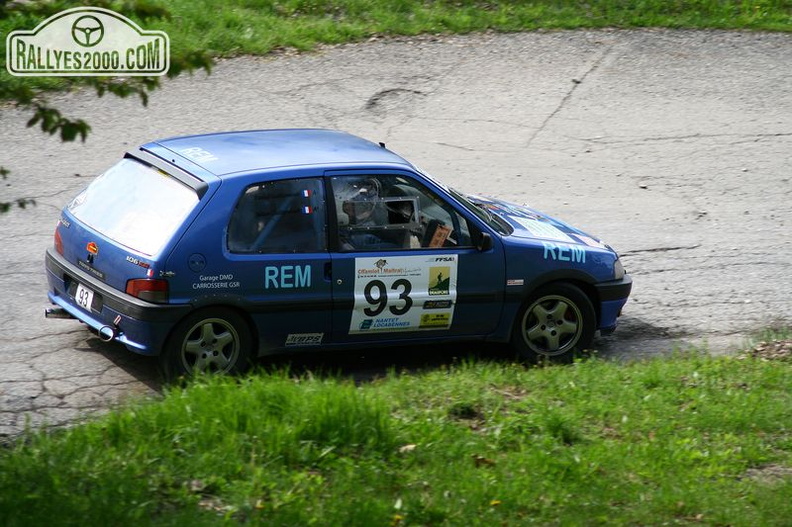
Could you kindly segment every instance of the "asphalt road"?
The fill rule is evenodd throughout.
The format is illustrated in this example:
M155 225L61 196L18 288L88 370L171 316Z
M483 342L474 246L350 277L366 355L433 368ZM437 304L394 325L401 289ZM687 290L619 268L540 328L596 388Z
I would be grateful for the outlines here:
M128 149L155 138L220 130L286 127L325 127L341 129L381 142L459 189L527 203L598 235L619 250L636 284L616 334L595 341L602 356L620 359L666 353L693 345L705 345L713 353L731 353L755 329L792 323L792 235L792 34L647 31L553 32L410 38L328 48L316 53L222 61L210 76L200 74L169 80L144 109L138 102L77 92L55 98L67 115L86 118L94 128L87 144L64 144L24 125L30 116L11 108L0 109L0 164L13 171L0 198L35 197L39 206L0 216L0 321L0 438L16 435L27 426L67 424L130 396L156 394L160 387L153 360L131 354L118 345L101 343L75 321L43 319L46 287L42 261L61 208L85 185ZM444 364L474 349L447 348L430 358L424 350L403 349L300 358L300 368L334 370L363 379L396 364L397 369Z

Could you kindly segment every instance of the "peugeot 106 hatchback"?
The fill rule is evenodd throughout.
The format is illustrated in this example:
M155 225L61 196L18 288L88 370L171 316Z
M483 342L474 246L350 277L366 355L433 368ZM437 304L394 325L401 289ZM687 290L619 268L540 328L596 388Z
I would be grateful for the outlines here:
M200 372L240 373L258 356L289 351L465 340L509 341L524 358L567 361L590 345L596 331L611 333L632 286L615 251L596 238L528 207L464 194L450 188L384 147L342 132L325 130L262 130L180 137L152 142L130 152L82 191L62 212L46 260L51 316L77 318L106 341L116 340L137 354L157 355L168 378Z

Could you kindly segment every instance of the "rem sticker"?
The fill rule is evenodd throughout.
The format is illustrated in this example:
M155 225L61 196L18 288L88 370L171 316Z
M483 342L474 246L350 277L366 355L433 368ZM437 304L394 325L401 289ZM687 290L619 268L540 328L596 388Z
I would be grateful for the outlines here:
M201 163L215 161L218 159L215 155L208 151L202 148L198 147L191 147L179 151L180 154L196 162Z
M324 333L299 333L297 334L288 334L285 342L285 346L316 346L322 344Z
M311 265L283 265L281 266L267 266L264 270L264 289L284 289L307 288L311 287Z
M216 275L199 275L199 282L193 283L191 287L195 290L210 289L235 289L240 287L240 282L235 280L233 274L220 274Z
M348 333L385 332L447 329L451 328L457 291L458 255L424 255L381 258L355 258L354 304Z
M543 242L544 248L544 259L549 260L582 263L586 263L586 252L584 247L578 246L572 246L564 244L558 244L546 242Z
M530 232L532 236L539 238L568 242L574 242L574 240L565 233L553 225L549 223L532 219L513 216L510 218L517 222Z

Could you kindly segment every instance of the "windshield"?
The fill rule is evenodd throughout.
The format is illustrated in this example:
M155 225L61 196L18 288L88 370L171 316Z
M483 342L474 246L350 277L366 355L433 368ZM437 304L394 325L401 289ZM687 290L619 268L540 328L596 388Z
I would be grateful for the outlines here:
M501 234L508 235L513 232L513 228L501 218L497 215L492 214L487 208L480 204L471 201L469 197L452 188L448 188L448 191L465 207L492 228Z
M199 200L195 191L163 172L131 159L124 159L96 179L68 205L68 210L83 223L118 243L149 256L158 253Z

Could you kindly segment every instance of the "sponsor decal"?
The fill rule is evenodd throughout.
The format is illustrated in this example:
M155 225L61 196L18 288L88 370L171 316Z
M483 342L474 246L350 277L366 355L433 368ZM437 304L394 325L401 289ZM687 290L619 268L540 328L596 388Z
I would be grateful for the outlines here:
M149 31L141 29L135 22L124 16L108 9L96 7L78 7L62 11L46 19L32 30L17 30L10 33L6 40L6 69L13 76L162 76L168 72L170 55L168 35L161 31Z
M586 251L584 247L580 246L543 242L544 249L543 253L545 261L546 260L562 261L576 263L586 263Z
M234 289L239 288L241 285L239 281L234 281L234 274L219 274L217 275L201 275L198 277L199 281L192 284L192 289L195 290Z
M215 155L208 151L202 148L198 147L191 147L185 149L179 150L180 154L198 163L204 163L214 161L218 159Z
M444 313L429 313L421 315L420 324L420 328L429 328L433 329L446 328L450 326L451 313L446 312Z
M428 291L429 295L449 295L449 287L451 275L451 266L438 266L429 268L429 287Z
M547 222L514 216L510 218L515 221L525 228L534 237L567 242L575 242L572 238L562 231L553 225Z
M77 266L96 277L102 280L105 280L105 274L98 270L93 267L88 263L81 260L77 260Z
M311 346L320 345L323 340L324 333L299 333L295 334L288 334L285 343L286 346Z
M427 329L449 329L452 323L456 294L458 257L454 255L423 255L419 256L399 256L386 258L355 258L354 305L349 328L349 333L403 331ZM439 309L446 310L438 314Z
M311 288L311 282L312 270L311 265L281 265L279 266L266 266L264 270L264 289L286 289Z
M603 249L609 248L603 243L590 237L581 234L577 234L573 235L583 243L592 247L602 248Z
M425 309L446 309L452 306L452 300L428 300L424 302L423 307Z
M374 319L372 324L371 329L375 330L390 329L401 329L410 327L410 321L403 320L398 317L389 317L387 318L382 318Z

